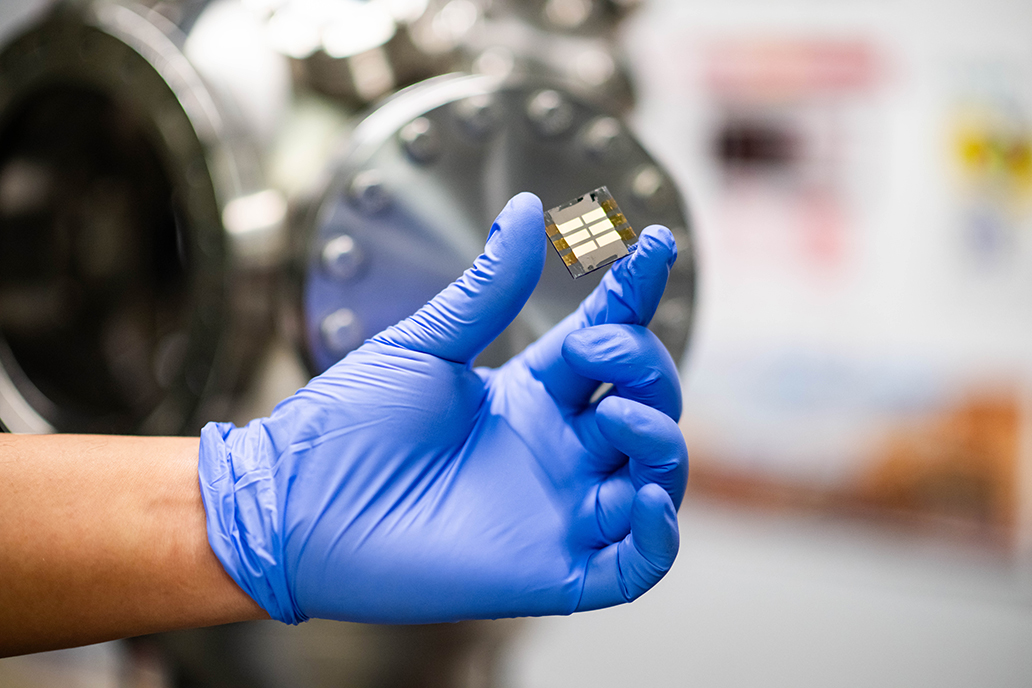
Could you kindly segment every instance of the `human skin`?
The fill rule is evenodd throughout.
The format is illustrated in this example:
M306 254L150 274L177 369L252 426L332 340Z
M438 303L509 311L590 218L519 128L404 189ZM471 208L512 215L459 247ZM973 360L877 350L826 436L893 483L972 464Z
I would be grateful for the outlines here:
M265 618L269 617L226 573L209 546L197 472L198 438L77 435L0 435L0 657L49 650L156 632Z
M676 367L658 339L644 328L658 304L677 247L665 227L645 228L634 256L614 268L581 307L506 366L494 371L471 371L474 356L513 319L536 284L547 250L540 199L521 193L500 214L484 254L466 274L413 316L377 336L283 404L270 417L241 428L207 425L201 473L206 491L202 504L197 439L72 436L0 436L0 615L0 655L57 648L146 633L261 618L266 614L226 571L279 619L292 623L310 617L401 623L584 611L632 601L658 582L673 563L678 547L676 515L687 479L687 450L676 422L682 405ZM264 529L278 526L311 539L301 587L294 576L304 550L287 555ZM353 530L375 526L349 550L338 536L365 515L370 519ZM600 380L615 383L613 396L591 405ZM367 488L399 479L412 478L395 491ZM384 571L394 565L404 575L383 587ZM373 416L349 410L348 401L375 409ZM509 503L491 493L504 483ZM281 583L277 589L251 585L257 580ZM428 514L437 520L412 521L412 514ZM284 460L283 446L300 450ZM391 522L368 515L394 513ZM307 606L296 604L299 586ZM283 495L283 505L263 497ZM543 418L552 432L538 430Z

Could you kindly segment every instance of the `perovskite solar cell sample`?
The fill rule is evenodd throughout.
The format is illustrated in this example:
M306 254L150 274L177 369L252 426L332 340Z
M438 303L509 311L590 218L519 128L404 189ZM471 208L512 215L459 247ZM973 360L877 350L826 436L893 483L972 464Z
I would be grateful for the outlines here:
M637 237L607 188L603 186L573 200L544 212L546 229L550 241L575 279L595 270L609 265L630 252L637 241Z

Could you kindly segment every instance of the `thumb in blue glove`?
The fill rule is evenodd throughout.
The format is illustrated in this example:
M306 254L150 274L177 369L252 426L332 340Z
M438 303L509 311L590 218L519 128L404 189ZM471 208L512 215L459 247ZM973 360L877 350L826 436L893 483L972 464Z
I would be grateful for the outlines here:
M519 356L497 370L471 369L471 360L513 320L535 287L544 263L546 244L540 200L529 193L513 197L495 222L485 250L472 268L414 315L373 338L278 406L271 416L241 427L211 423L202 431L199 470L211 546L233 579L275 618L291 624L313 617L384 623L415 623L567 613L630 601L652 587L672 565L678 546L676 514L687 478L687 451L676 423L681 405L676 369L664 346L644 327L655 311L676 251L670 231L656 226L643 231L637 251L614 267L579 309ZM589 400L599 382L613 382L614 393L594 405Z

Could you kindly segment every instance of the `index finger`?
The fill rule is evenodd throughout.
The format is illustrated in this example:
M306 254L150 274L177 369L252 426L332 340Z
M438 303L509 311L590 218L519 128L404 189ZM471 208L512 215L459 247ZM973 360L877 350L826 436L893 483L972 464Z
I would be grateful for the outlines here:
M562 356L563 343L569 333L583 328L606 323L646 325L651 321L664 291L669 273L677 254L676 243L670 230L660 225L652 225L643 230L634 253L614 265L596 288L580 305L577 310L546 333L521 355L521 359L561 408L576 409L586 405L599 382L583 377L572 369Z

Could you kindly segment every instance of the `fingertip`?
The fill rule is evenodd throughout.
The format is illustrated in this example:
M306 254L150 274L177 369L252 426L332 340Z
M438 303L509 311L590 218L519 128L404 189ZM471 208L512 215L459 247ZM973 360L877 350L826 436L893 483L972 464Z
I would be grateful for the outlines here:
M612 383L616 386L617 394L659 409L676 421L680 418L682 407L682 392L676 365L666 348L656 335L642 326L611 324L603 324L583 328L566 334L559 352L570 368L586 379Z
M543 206L541 200L535 193L524 191L517 194L510 199L508 205L523 207L541 212L543 221Z
M612 395L604 398L599 402L596 411L596 418L600 423L600 429L603 425L624 428L633 425L633 415L635 410L635 403L623 397ZM606 435L606 429L602 433Z
M523 229L538 228L538 224L543 234L544 230L544 217L542 203L535 194L528 192L521 192L510 198L492 225L489 235L489 239L501 230L511 227L519 227Z
M564 360L576 370L581 373L582 364L587 363L598 342L600 332L594 326L571 331L563 340L560 352Z
M636 491L625 467L600 483L596 495L595 514L600 533L605 540L611 543L616 543L624 539L630 531L630 512L636 495Z
M667 492L659 485L655 483L647 483L640 488L636 495L636 499L641 508L651 513L662 514L664 518L670 521L676 521L676 512L673 504Z
M641 486L653 485L664 490L671 500L674 511L683 499L687 484L689 457L683 434L674 420L658 410L619 396L609 396L598 403L595 418L600 434L617 450L629 457L630 474L635 484Z
M532 282L531 291L535 285L543 268L547 249L543 214L541 200L531 192L521 192L510 199L496 218L490 231L485 252L496 260L503 254L510 268L507 272L518 281L528 283Z
M665 289L670 270L676 257L676 243L668 228L659 225L650 225L640 235L634 251L628 257L617 262L606 276L601 286L603 290L597 303L593 304L594 309L606 314L606 321L647 325L653 316ZM590 324L599 324L600 320L592 320Z
M679 549L679 533L675 507L668 493L659 484L649 483L642 486L636 494L631 515L631 532L636 550L658 571L664 572L672 566Z
M672 233L666 226L656 224L647 227L640 233L633 263L648 263L650 268L654 264L664 264L669 269L677 259L677 248L676 241ZM641 269L646 266L636 265L631 269Z
M631 510L630 533L622 540L601 549L589 560L585 573L585 584L576 610L585 611L633 601L653 587L666 575L675 560L679 546L679 536L675 511L671 500L659 486L647 483L635 494Z
M604 438L613 444L617 449L630 456L640 453L646 447L655 450L653 435L662 430L667 430L664 425L657 426L657 422L671 422L666 415L661 412L656 415L649 413L649 407L637 401L613 394L603 398L596 407L596 421Z
M483 252L463 274L416 313L376 336L378 340L430 354L458 363L468 363L506 328L519 313L539 281L546 260L547 243L541 201L533 194L521 193L511 199L494 220Z
M669 267L673 265L676 260L678 251L675 237L669 228L663 225L656 224L647 226L640 234L639 241L640 249L663 258Z

